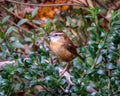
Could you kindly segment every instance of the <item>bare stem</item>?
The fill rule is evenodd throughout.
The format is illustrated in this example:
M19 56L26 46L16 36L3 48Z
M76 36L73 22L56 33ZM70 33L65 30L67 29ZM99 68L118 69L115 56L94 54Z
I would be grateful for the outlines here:
M67 3L63 4L33 4L20 2L15 1L11 0L5 0L5 1L14 3L27 6L40 6L44 7L49 6L80 6L80 4L65 4Z

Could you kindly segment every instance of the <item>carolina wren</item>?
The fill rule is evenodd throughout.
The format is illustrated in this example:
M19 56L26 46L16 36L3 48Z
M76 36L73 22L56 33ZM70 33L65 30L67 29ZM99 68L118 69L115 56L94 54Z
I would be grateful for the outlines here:
M57 59L63 60L61 61L69 62L66 66L66 67L62 73L61 75L63 75L66 71L67 69L68 71L71 65L70 61L71 61L77 56L83 61L84 61L83 57L80 56L77 52L76 48L77 48L73 43L67 36L66 34L60 31L54 31L49 34L50 40L50 49L53 54L59 58Z
M77 48L73 43L67 36L66 34L60 31L54 31L50 33L49 36L51 41L50 42L50 49L55 56L56 56L61 60L66 62L70 62L71 61L77 56L83 61L84 61L83 57L80 56L77 52L76 48Z

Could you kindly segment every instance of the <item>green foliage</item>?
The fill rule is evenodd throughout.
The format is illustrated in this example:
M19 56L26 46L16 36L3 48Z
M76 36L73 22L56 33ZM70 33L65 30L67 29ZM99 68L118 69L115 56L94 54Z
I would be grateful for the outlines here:
M29 20L27 19L22 19L16 24L19 26L23 24Z
M14 26L7 25L6 23L10 16L5 16L0 23L0 45L1 43L0 50L0 61L5 60L12 60L16 61L11 65L7 64L3 67L3 69L0 73L0 96L14 96L14 94L21 92L25 92L26 95L31 96L29 95L35 96L33 95L40 96L91 96L89 95L98 96L106 96L108 95L115 96L119 95L120 85L120 64L117 62L120 56L120 50L118 49L120 42L120 21L119 23L120 15L120 11L114 12L112 16L110 21L109 28L110 28L108 32L99 24L104 20L102 19L98 20L97 16L100 11L98 8L93 8L95 9L90 8L88 13L83 17L81 15L71 16L64 17L70 28L76 31L80 34L80 30L87 31L88 36L89 40L86 48L82 45L79 46L79 51L80 49L81 54L85 59L84 63L81 62L79 58L74 59L73 64L73 68L69 72L71 75L71 79L74 84L69 90L68 93L64 91L68 85L66 78L60 78L58 70L58 64L54 65L51 61L51 57L45 44L46 43L41 43L39 48L37 45L38 42L43 39L43 36L47 36L52 30L63 30L67 27L65 23L61 21L57 17L52 21L48 20L45 27L41 27L40 29L33 30L32 28L33 33L24 33L24 38L21 37L18 29ZM22 53L18 53L20 49L24 49L24 44L32 44L28 47L30 47L31 53L26 55ZM86 86L91 86L97 90L97 92L89 93ZM18 22L17 26L21 25L28 21L28 19L23 19ZM79 17L83 18L81 26L77 26L77 21L81 18ZM36 88L37 84L44 88L39 92ZM32 18L34 17L37 11L37 7L32 14ZM31 20L35 23L39 24L40 22L35 20ZM77 14L82 12L80 10L76 10ZM60 63L60 66L65 64Z
M38 11L38 7L37 7L33 10L32 14L32 18L34 18Z

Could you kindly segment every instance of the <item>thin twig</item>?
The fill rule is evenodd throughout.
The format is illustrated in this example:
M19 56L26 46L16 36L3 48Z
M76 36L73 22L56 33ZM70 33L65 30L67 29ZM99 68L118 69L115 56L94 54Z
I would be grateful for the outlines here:
M110 69L109 71L108 69L108 88L109 90L111 86L111 82L109 77L111 73Z
M103 18L108 22L109 22L108 18L107 20L106 17L102 14L98 14Z
M81 6L87 7L86 3L83 2L79 0L74 0L73 3L75 4L79 4Z
M8 2L14 3L27 6L40 6L44 7L49 6L80 6L80 4L65 4L67 3L63 4L33 4L20 2L15 1L11 0L5 0ZM82 7L83 7L83 6L82 5Z
M92 0L86 0L87 4L92 8L94 8L94 6Z
M49 88L48 89L42 81L40 81L37 83L41 86L49 93L53 96L55 95L53 91L52 92Z
M109 10L110 9L106 7L108 6L106 6L99 1L100 0L95 0L96 3L101 7L105 8L105 9Z
M47 92L53 95L55 94L46 87L47 86L41 85Z
M5 0L1 0L0 2L3 2Z

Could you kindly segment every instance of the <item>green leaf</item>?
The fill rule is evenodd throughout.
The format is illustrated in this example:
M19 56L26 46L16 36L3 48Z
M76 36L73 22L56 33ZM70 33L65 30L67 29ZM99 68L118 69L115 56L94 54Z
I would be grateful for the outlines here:
M12 26L8 28L6 33L5 34L5 35L9 35L12 31L13 33L13 31L15 28L16 27Z
M94 61L93 61L92 57L88 57L86 61L88 65L92 65Z
M34 18L38 11L38 7L37 7L33 10L32 14L32 18Z
M2 19L2 24L6 22L10 17L11 16L7 16Z
M26 13L26 18L30 20L32 20L32 16L31 13Z
M25 60L24 63L26 67L30 67L33 63L33 62L31 58L29 58Z
M64 85L66 82L66 80L65 79L61 79L60 83L62 84L60 85Z
M3 70L5 70L9 72L10 73L12 69L10 65L11 64L6 64L3 68Z
M72 22L72 20L68 15L67 20L67 26L70 26Z
M1 91L0 94L0 96L5 96L5 95L4 91Z
M71 89L75 91L74 92L80 91L79 90L77 86L73 86Z
M98 46L99 49L103 47L104 45L104 41L102 41Z
M24 72L24 69L22 68L17 68L17 72L21 73L20 74Z
M91 45L97 43L95 41L91 40L89 40L88 43L89 44Z
M20 83L16 84L16 85L19 90L23 90L25 86L25 84L23 83Z
M25 40L27 42L32 42L32 39L28 37L26 37Z
M118 21L112 22L115 24L120 24L120 20L116 20Z
M87 30L88 31L94 30L96 28L94 27L88 27Z
M100 36L103 37L105 37L105 33L103 32L101 32Z
M89 69L85 72L87 72L87 74L91 74L94 70L93 69Z
M25 45L21 44L18 40L13 43L13 47L20 48L24 48L24 46Z
M93 14L91 15L96 16L98 14L99 10L99 8L97 7L93 8L89 8L89 11Z
M72 93L71 96L78 96L77 93Z
M100 55L97 60L96 63L97 64L99 64L102 60L102 55Z
M47 28L50 27L51 23L50 20L47 20L46 22L46 26Z
M30 75L25 75L25 79L30 80L31 80L31 79Z
M92 18L94 17L90 14L85 16L87 18Z
M97 72L98 74L103 75L104 73L105 72L101 69L100 68Z
M9 40L13 42L14 42L19 39L16 37L10 37Z
M33 23L40 25L41 23L41 21L39 20L32 20Z
M11 54L13 55L14 59L18 59L18 54L16 53Z
M115 12L114 12L111 18L111 20L115 20L113 19L117 18L117 16L120 16L120 10L119 10Z
M106 65L107 69L114 69L116 67L111 63L109 63Z
M2 38L3 40L4 36L4 32L0 32L0 38Z
M16 24L19 26L27 22L29 20L27 19L22 19Z

